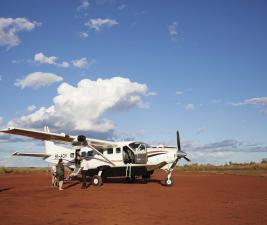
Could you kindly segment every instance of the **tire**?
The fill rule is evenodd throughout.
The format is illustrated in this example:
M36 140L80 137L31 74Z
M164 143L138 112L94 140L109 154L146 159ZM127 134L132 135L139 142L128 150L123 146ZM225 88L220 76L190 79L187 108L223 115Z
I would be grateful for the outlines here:
M173 178L168 179L168 177L165 181L165 186L169 187L173 186L174 183Z
M92 185L95 186L101 186L103 182L102 183L102 178L100 176L96 175L94 177L93 175L92 181Z

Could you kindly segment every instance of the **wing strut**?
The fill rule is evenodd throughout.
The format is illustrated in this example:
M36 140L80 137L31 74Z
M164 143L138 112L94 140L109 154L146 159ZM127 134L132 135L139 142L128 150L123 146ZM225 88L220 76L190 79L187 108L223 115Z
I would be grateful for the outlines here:
M99 151L93 146L88 143L88 140L87 142L87 146L89 147L96 152L106 160L106 161L114 166L117 166L115 164L106 157Z

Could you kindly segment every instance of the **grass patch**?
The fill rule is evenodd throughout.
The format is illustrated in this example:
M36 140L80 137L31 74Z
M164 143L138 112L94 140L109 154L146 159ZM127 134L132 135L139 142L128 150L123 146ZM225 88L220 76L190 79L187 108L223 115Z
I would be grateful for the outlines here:
M50 168L44 167L45 168L29 167L21 167L23 168L17 167L0 167L0 174L23 174L40 173L50 173Z
M267 162L255 163L256 162L244 163L234 163L230 162L223 165L202 164L192 164L181 166L175 168L179 171L188 171L195 172L193 171L200 172L207 172L217 174L226 174L245 175L266 176L267 176Z

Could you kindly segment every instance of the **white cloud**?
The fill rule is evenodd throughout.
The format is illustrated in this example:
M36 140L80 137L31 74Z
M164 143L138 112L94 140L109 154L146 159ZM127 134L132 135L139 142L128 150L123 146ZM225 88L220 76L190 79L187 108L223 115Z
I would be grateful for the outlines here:
M260 105L265 107L267 107L267 97L256 97L258 98L253 98L247 99L241 102L237 103L232 103L233 106L249 105ZM263 113L267 115L267 108L265 108L263 111Z
M177 91L176 94L178 95L182 95L184 93L181 91Z
M171 23L173 24L168 25L168 29L171 40L175 41L176 39L177 41L178 34L177 29L178 23L176 22Z
M101 118L105 112L117 110L118 111L134 108L141 108L146 106L142 99L142 96L147 96L149 92L146 85L130 81L129 79L120 77L114 77L110 79L99 79L95 81L87 79L81 80L75 87L67 83L62 83L58 88L58 95L53 98L53 105L47 107L42 107L33 113L16 119L9 122L9 126L29 127L36 128L41 128L45 125L47 125L58 131L66 131L71 130L75 131L106 133L111 132L115 126L113 122L109 120Z
M35 110L36 108L36 106L34 105L29 106L27 107L27 111L31 112Z
M35 62L43 64L47 64L56 65L56 59L57 61L58 57L54 56L49 57L44 55L41 51L40 53L35 54L34 59Z
M88 0L81 0L81 4L77 7L77 11L81 11L86 10L89 8L90 4Z
M241 105L260 105L267 106L267 97L256 97L258 98L253 98L247 99L239 103L234 103L231 105L236 105L234 106Z
M195 105L193 104L187 104L185 108L187 111L192 111L196 109Z
M84 24L87 26L91 29L96 30L94 31L99 31L104 28L106 27L108 28L119 24L118 23L116 20L110 19L106 19L98 18L96 19L91 19L86 23Z
M66 68L70 67L70 66L69 62L63 61L65 62L63 62L59 64L56 64L60 67Z
M2 18L4 17L0 18L0 46L7 46L7 49L11 49L9 48L19 45L21 41L20 40L18 36L18 33L24 31L30 31L34 29L36 27L41 26L41 23L34 21L30 21L26 18Z
M21 89L24 89L26 87L30 87L34 89L36 89L43 86L48 86L55 82L59 82L63 80L63 78L57 75L52 73L35 72L26 76L25 78L16 80L15 85L16 86L21 87Z
M84 68L88 67L88 63L87 58L83 57L83 58L75 60L72 61L73 66L79 68Z
M89 36L88 33L84 32L81 32L80 35L81 38L87 38Z
M3 122L3 117L0 116L0 126Z
M59 57L53 56L46 56L42 52L35 54L34 59L35 62L42 64L48 64L53 65L64 68L68 68L72 65L73 67L80 68L80 69L87 68L96 62L95 61L94 59L93 59L88 62L87 58L85 57L79 59L73 60L70 62L65 61L56 63L58 62Z

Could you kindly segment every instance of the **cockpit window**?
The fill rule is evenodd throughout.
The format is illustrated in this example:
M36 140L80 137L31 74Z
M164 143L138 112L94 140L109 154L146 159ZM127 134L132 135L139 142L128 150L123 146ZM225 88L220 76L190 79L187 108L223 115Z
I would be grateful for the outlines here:
M132 142L134 143L130 143L129 145L133 150L137 150L137 149L141 150L145 150L145 148L149 148L150 146L147 144L140 142Z

